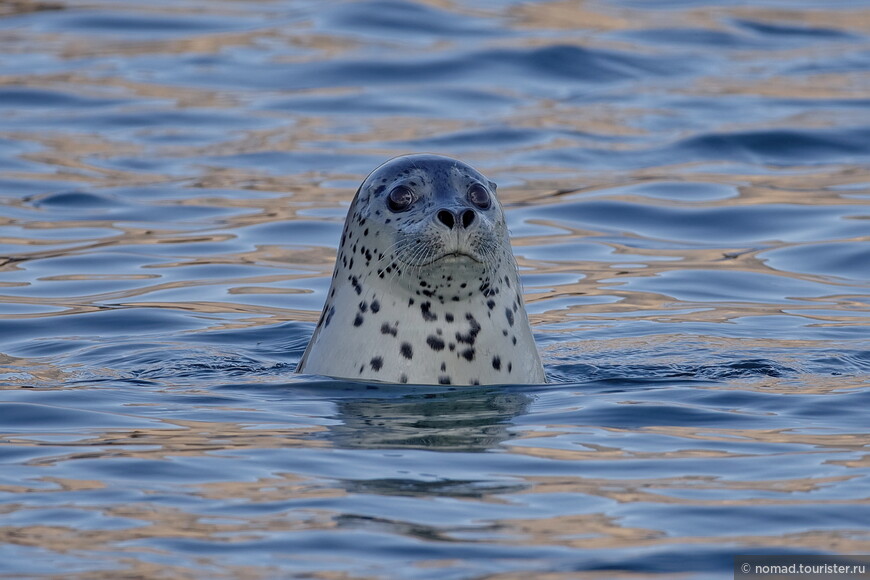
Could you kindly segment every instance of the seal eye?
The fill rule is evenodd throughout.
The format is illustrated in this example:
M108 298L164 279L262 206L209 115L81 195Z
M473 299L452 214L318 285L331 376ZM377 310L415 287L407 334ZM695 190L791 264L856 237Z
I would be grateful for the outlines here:
M400 185L392 189L387 198L387 204L390 210L394 212L400 212L406 210L414 200L414 196L412 192L408 187Z
M468 190L468 198L471 203L481 209L488 209L491 204L491 196L485 187L478 183L474 183Z

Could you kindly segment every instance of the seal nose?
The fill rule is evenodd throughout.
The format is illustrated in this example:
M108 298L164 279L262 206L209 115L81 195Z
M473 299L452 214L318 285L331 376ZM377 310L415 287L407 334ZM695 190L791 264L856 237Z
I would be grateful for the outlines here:
M472 225L476 218L474 210L468 209L462 210L458 215L451 211L443 209L437 212L436 216L438 220L450 229L454 229L457 223L462 225L460 226L466 229Z

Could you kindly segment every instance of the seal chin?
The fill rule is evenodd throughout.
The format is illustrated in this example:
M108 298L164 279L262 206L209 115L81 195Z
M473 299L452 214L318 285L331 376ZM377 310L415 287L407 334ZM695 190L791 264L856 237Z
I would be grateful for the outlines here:
M422 265L428 265L436 263L451 264L455 263L458 264L473 262L482 263L482 260L473 254L461 251L454 251L452 252L448 252L436 257L429 262Z

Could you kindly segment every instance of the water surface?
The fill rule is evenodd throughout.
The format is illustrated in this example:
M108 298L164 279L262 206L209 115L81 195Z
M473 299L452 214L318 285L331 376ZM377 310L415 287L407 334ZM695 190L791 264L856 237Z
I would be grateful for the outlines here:
M870 10L846 0L540 2L186 1L140 3L65 0L8 3L0 11L0 253L0 578L554 578L731 578L734 553L870 553L870 383L870 169ZM498 181L550 385L448 388L355 384L293 373L323 305L345 211L361 178L391 156L420 150L460 157Z

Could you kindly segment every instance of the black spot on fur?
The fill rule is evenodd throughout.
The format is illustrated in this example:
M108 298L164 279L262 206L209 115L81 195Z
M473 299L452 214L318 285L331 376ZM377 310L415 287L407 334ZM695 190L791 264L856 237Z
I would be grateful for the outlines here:
M473 348L467 348L461 353L462 357L469 361L473 361L475 357L475 349Z
M493 309L495 305L495 301L491 299L489 299L486 303L487 307L491 310Z
M467 344L473 346L478 335L481 329L480 325L471 313L466 313L465 318L469 322L470 326L468 333L463 334L457 331L455 335L458 342Z
M382 324L380 329L381 333L385 335L391 335L395 337L397 334L397 326L391 326L386 322Z
M445 315L445 319L448 323L452 323L454 320L454 315L450 313L446 313Z
M505 311L506 317L510 326L514 326L514 315L510 308L505 308Z
M353 323L355 327L358 327L362 325L364 320L361 314L357 313Z
M332 306L329 310L325 319L324 323L324 327L328 326L330 323L334 315L335 311L335 306Z
M408 382L408 378L406 374L404 374L404 373L400 375L400 382L404 384L405 384Z
M351 282L354 288L354 289L359 296L362 292L362 288L356 276L351 277Z
M440 351L444 349L445 343L442 339L435 335L429 335L427 338L427 343L432 349L436 351Z
M380 305L379 301L375 299L376 300L373 300L370 306L373 313L378 313L380 309Z
M494 356L492 360L492 367L497 371L501 369L501 361L499 356Z
M451 379L449 376L441 375L438 380L439 384L444 385L449 385L453 383L451 383Z
M376 356L378 357L373 357L370 361L371 369L377 372L381 369L383 365L383 361L382 357Z
M433 314L430 309L431 309L431 303L427 301L421 304L421 313L425 321L429 322L437 320L437 315Z
M400 352L404 358L411 360L413 356L413 350L411 344L407 342L403 342L400 347Z
M365 301L361 301L358 306L361 313L365 313L368 309L368 305Z
M512 369L512 364L510 361L508 364L508 372L511 373Z

